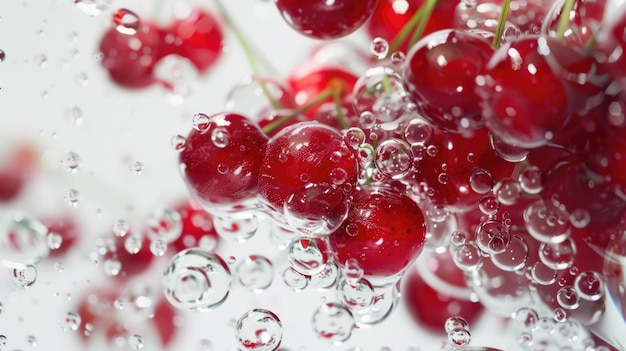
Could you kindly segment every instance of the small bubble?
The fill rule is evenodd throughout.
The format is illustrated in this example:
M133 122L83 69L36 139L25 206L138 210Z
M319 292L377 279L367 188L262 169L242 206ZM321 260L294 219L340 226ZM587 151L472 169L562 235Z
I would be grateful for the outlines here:
M394 179L399 179L409 173L412 168L413 162L413 155L410 145L401 139L390 139L384 141L377 146L375 157L375 165L380 172L387 177Z
M590 301L598 301L604 296L604 292L605 286L603 277L595 271L586 271L579 274L576 278L574 283L574 287L579 296L584 299Z
M354 318L351 312L345 307L336 303L327 303L322 305L313 313L313 329L319 338L334 344L338 345L349 339L355 326Z
M413 119L406 127L404 133L405 140L412 145L422 145L430 140L433 133L433 128L429 125L419 120Z
M463 347L469 345L471 339L471 335L469 331L463 328L455 328L448 333L448 339L449 343L455 347Z
M283 328L280 319L271 311L263 309L254 309L247 312L237 321L235 329L236 339L239 345L242 350L269 351L277 350L282 340Z
M566 286L568 287L563 287L558 290L556 297L558 304L563 308L569 310L574 310L578 308L580 301L579 296L575 289L570 286Z
M567 315L564 309L562 308L557 308L553 311L554 315L554 318L556 322L560 322L561 323L566 321L567 319Z
M140 350L144 348L144 345L143 338L141 335L137 334L134 334L129 337L129 343L132 348L136 350Z
M65 115L67 119L71 124L75 126L79 126L82 125L83 121L83 112L81 108L77 106L71 106L73 107L67 109L65 113Z
M41 55L37 55L34 60L37 65L41 68L47 68L49 64L47 57L43 54L39 54Z
M59 325L61 326L62 330L66 332L69 331L74 331L78 330L79 326L80 326L82 321L80 316L77 314L73 312L68 312L63 320L59 321Z
M379 59L384 59L387 55L389 51L389 46L388 42L384 39L379 37L375 37L371 42L370 45L370 53L374 56Z
M144 164L140 161L136 161L132 163L128 167L130 172L136 175L141 175L143 172L144 168Z
M48 247L52 250L56 250L60 248L63 242L63 237L59 233L53 232L49 232L47 235L47 239Z
M124 246L126 251L131 254L136 254L142 249L143 243L142 237L138 235L131 235L125 239Z
M479 194L485 194L491 191L495 183L492 174L488 170L484 169L478 169L471 173L470 180L470 185L473 191Z
M364 129L371 129L375 126L376 122L376 117L372 112L368 111L365 111L360 114L359 120L360 126Z
M150 250L153 255L159 257L163 256L167 250L168 245L166 241L162 239L155 239L157 240L152 240L150 244Z
M210 118L208 115L201 113L196 113L192 118L192 120L193 128L197 131L202 133L207 132L210 126Z
M1 48L0 51L0 63L5 61L6 57L5 50L4 52Z
M22 268L13 268L11 271L11 279L14 284L18 287L24 289L28 288L34 284L37 278L37 268L33 265L27 265Z
M182 234L183 226L182 218L179 212L170 208L161 208L151 213L146 220L146 232L148 237L153 240L160 239L167 243L171 243L177 240L180 236Z
M308 286L309 280L308 278L290 267L284 270L282 275L283 281L287 286L295 291L299 291L303 290Z
M171 144L174 148L176 151L181 152L185 149L187 141L185 137L180 135L174 135L171 140Z
M61 163L65 165L65 168L68 172L73 173L77 173L80 169L82 166L82 158L77 154L73 152L67 152L61 161Z
M28 335L26 340L29 345L33 347L36 347L37 345L37 341L36 337L32 335Z
M522 172L520 174L518 180L522 189L527 193L532 195L539 194L543 188L541 180L541 171L537 166L532 166L527 168Z
M128 232L130 228L128 222L122 219L119 219L114 223L113 228L113 232L115 236L120 237L124 237Z
M459 316L452 316L454 317L450 317L445 321L444 326L444 330L448 333L452 332L454 329L459 328L469 330L469 325L467 321L463 318Z
M259 255L251 255L240 261L236 268L235 273L240 284L251 291L259 293L269 288L272 283L274 274L274 269L270 260L263 256Z
M68 193L64 196L64 198L68 206L73 207L77 207L79 203L79 193L78 191L74 189L70 189Z
M8 342L8 338L4 335L0 335L0 346L6 346L7 342Z
M392 53L390 57L392 64L396 65L400 65L404 63L406 59L406 55L402 52L400 51L396 51Z
M463 232L459 231L455 231L451 234L450 239L451 243L456 246L462 245L465 244L466 240L466 236Z
M495 195L487 194L489 195L485 195L480 199L479 204L479 208L482 213L486 215L491 216L495 215L498 211L500 207L500 204Z
M76 80L77 82L80 86L85 87L89 85L89 78L86 73L82 72L78 74L77 73Z
M211 133L211 139L214 145L219 148L223 148L227 146L229 142L230 138L230 134L226 128L222 127L218 127L214 129L213 129Z
M123 34L130 35L135 35L140 25L140 20L138 15L131 11L127 9L122 8L117 10L113 15L112 19L114 24L117 31Z
M64 267L63 263L59 262L56 262L54 265L55 270L60 273L64 271Z
M458 268L466 272L470 272L477 271L482 265L482 257L480 254L479 250L475 245L469 244L464 244L459 246L454 250L453 259Z
M116 276L120 273L122 266L121 262L118 259L114 258L109 258L104 261L103 266L104 271L106 275L111 276Z

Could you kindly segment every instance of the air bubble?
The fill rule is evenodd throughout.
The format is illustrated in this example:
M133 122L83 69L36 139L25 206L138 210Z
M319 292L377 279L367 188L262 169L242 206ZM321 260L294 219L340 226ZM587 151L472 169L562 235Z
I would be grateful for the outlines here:
M524 240L517 236L512 236L509 243L504 251L496 254L492 254L491 260L495 266L505 271L518 271L525 267L527 260L528 260L529 250L528 246ZM493 245L493 241L489 243L490 248L497 247L499 248L505 245L498 239L496 239L497 244Z
M143 241L141 236L137 235L131 235L126 238L124 242L124 247L127 252L131 254L136 254L142 249L143 245Z
M448 333L452 332L455 329L459 328L469 330L469 325L467 321L463 318L459 316L454 316L446 319L444 323L444 330Z
M320 239L296 238L290 244L287 249L287 255L291 268L292 268L302 274L311 276L320 273L325 267L328 260L328 257L325 251L327 245Z
M360 114L359 121L360 126L364 129L371 129L375 126L376 122L376 117L372 112L368 111L365 111Z
M576 278L574 283L574 287L579 296L584 299L590 301L597 301L601 299L604 295L604 286L605 286L603 277L595 271L586 271L579 274Z
M37 278L37 268L33 265L27 265L22 268L13 268L11 271L11 280L14 284L16 286L23 289L27 289L34 284Z
M399 139L388 139L379 144L376 150L375 161L376 168L385 176L394 179L399 179L406 175L412 169L413 161L413 156L411 148L409 144Z
M126 220L120 219L114 223L113 228L113 232L115 236L120 237L124 237L128 232L130 228L129 229L129 225Z
M50 250L55 250L59 249L62 245L63 241L63 236L58 233L53 232L49 232L47 236L47 240L48 246Z
M144 343L143 338L141 335L137 334L132 334L129 338L129 345L135 350L140 350L144 348Z
M565 322L567 319L567 314L563 308L556 308L553 312L555 321L561 323Z
M485 194L491 191L495 183L492 174L488 170L484 169L475 169L470 176L470 185L473 191L479 194Z
M167 250L168 245L166 241L162 239L156 239L151 241L150 246L150 250L153 255L159 257L163 256Z
M338 279L339 275L339 269L334 262L331 261L327 263L322 271L314 275L312 275L310 281L312 286L319 290L323 290L328 289L334 286Z
M354 283L350 283L346 280L344 280L339 284L337 292L338 293L338 297L341 301L343 305L354 311L355 310L360 312L368 308L373 304L375 296L375 292L370 282L365 279L361 279Z
M433 128L429 125L418 119L413 119L406 127L404 131L404 137L406 141L412 145L423 145L430 140L433 133Z
M110 259L106 259L103 263L103 268L106 275L111 276L117 276L120 272L122 268L122 265L120 261L116 258L108 258Z
M465 329L461 328L456 328L448 333L448 339L449 343L455 347L463 347L469 345L471 339L471 335L469 331Z
M482 258L480 254L479 250L475 245L469 244L464 244L454 249L453 259L458 268L466 272L473 272L478 270L482 265Z
M313 314L312 322L314 331L318 337L335 345L339 345L349 339L354 328L355 324L353 316L347 308L337 303L327 303L321 305Z
M499 181L495 186L493 190L494 193L497 197L498 201L504 205L512 205L516 203L521 196L522 188L518 181L510 178L506 178Z
M349 283L353 283L354 284L363 278L364 271L361 267L356 258L347 259L343 267L342 266L343 275Z
M199 132L202 133L207 132L210 127L210 122L211 124L210 118L208 115L201 113L196 113L192 118L192 124L194 129Z
M227 265L220 256L198 249L187 249L176 254L170 261L162 279L162 289L167 300L175 307L184 310L204 312L212 310L223 304L229 293L231 285L231 274Z
M140 25L140 20L138 15L131 11L127 9L122 8L117 10L113 15L113 24L115 25L115 29L120 33L128 35L135 35Z
M396 51L391 54L390 59L393 65L400 65L404 63L406 59L406 55L402 52L400 51Z
M135 161L128 166L129 171L134 174L136 175L140 175L142 174L144 169L144 165L143 162L139 161Z
M67 205L71 207L76 207L79 205L80 195L78 191L74 189L70 189L64 196Z
M343 139L346 145L347 145L354 150L357 150L361 144L365 141L365 133L362 129L355 127L351 127L343 132Z
M47 235L48 231L47 227L26 213L15 211L0 212L0 264L9 268L22 268L26 265L35 265L49 255L49 249L47 239Z
M371 41L370 46L370 53L378 59L385 59L389 51L389 46L388 42L384 39L379 37L376 37Z
M219 148L224 148L228 145L230 138L230 134L226 128L222 127L217 127L212 130L211 135L211 139L214 145Z
M495 153L501 158L509 162L518 163L523 161L526 159L529 152L527 149L514 145L509 144L502 139L490 133L490 144Z
M59 321L59 324L63 331L67 332L68 331L77 331L82 322L81 317L76 313L72 312L68 312L65 317L65 318Z
M466 234L460 231L455 231L451 234L450 239L451 243L455 246L459 246L465 244L466 240Z
M516 325L525 330L534 330L535 326L539 319L538 313L534 309L527 307L523 307L515 312L513 315L513 319Z
M285 285L295 291L302 291L307 287L309 283L309 279L305 276L293 269L289 267L283 271L282 278Z
M573 310L578 308L580 304L580 299L578 294L574 288L570 286L566 286L568 287L563 287L558 290L556 297L558 304L563 308L569 310Z
M237 320L235 330L237 342L241 350L268 351L273 351L278 349L282 340L283 328L280 319L271 311L263 309L254 309L247 312Z
M345 193L340 187L333 185L321 185L310 183L292 194L286 199L283 209L285 217L291 228L301 234L308 237L320 237L328 235L334 232L344 221L348 214L348 199Z
M251 238L257 232L259 221L256 216L252 215L240 218L231 217L218 215L213 217L214 227L219 236L228 239L243 242Z
M557 270L547 266L541 262L536 262L531 269L531 275L533 280L538 284L547 286L553 284L556 280L557 274Z
M571 235L571 229L568 215L565 211L554 205L543 200L539 200L526 208L523 213L523 217L526 228L533 238L541 242L546 243L558 244L566 240Z
M176 151L181 152L185 149L187 141L187 140L184 136L180 135L174 135L171 140L171 144Z
M487 220L479 225L479 226L476 230L476 244L481 250L492 254L497 254L505 252L509 246L511 241L511 236L509 228L502 222L497 220Z
M66 171L70 172L71 173L77 173L82 167L83 162L81 157L77 154L73 152L67 152L61 162L64 164Z
M522 171L519 176L518 180L522 189L527 193L532 195L539 194L543 188L541 180L541 170L535 166L531 166Z
M479 208L482 213L486 215L491 216L495 215L498 211L500 207L500 204L497 199L495 195L487 194L489 195L484 195L479 201Z
M147 234L150 239L155 240L159 239L164 241L166 243L171 243L177 240L180 236L182 232L183 226L181 215L177 211L170 208L162 208L152 212L146 221L147 230Z
M576 246L574 242L571 238L569 238L561 243L556 244L542 243L539 248L539 256L542 262L549 267L558 270L562 270L571 267L576 257Z
M274 269L271 261L264 256L258 255L250 255L241 261L237 266L235 272L237 279L242 286L254 292L259 293L266 290L272 284L274 273Z

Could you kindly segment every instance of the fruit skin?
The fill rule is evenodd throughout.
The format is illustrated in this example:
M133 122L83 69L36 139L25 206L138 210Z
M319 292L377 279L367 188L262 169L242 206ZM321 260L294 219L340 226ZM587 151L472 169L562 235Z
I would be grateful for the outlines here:
M182 229L180 237L172 243L173 247L177 253L185 249L196 247L198 247L203 236L207 236L212 237L216 244L219 240L219 236L213 225L213 216L204 210L197 202L192 199L180 202L175 208L180 215L182 223Z
M194 199L204 205L211 206L232 205L257 195L257 182L259 169L267 141L267 137L256 124L243 115L232 113L222 113L210 117L210 122L206 130L201 132L193 128L187 138L186 145L179 158L183 177ZM213 142L214 133L222 131L227 137L226 145Z
M99 45L99 50L103 56L101 63L103 67L107 70L111 79L117 84L122 87L130 89L137 89L144 88L156 82L153 72L157 63L164 55L164 50L163 31L154 24L147 21L142 21L135 34L131 35L120 33L115 27L111 27L104 33Z
M281 15L285 20L288 25L301 34L316 39L335 39L348 35L361 27L369 18L373 12L378 0L336 0L332 1L320 0L275 0L275 3Z
M347 218L337 230L328 237L333 253L338 264L343 265L347 260L356 259L365 277L386 277L395 275L404 271L420 254L426 241L426 227L423 214L415 202L407 196L399 192L380 187L371 187L358 190L352 195L352 201Z
M482 125L481 110L478 97L475 92L475 78L482 70L493 54L493 50L490 43L481 36L468 31L448 29L435 32L423 38L413 46L407 56L403 70L403 77L411 94L421 110L424 117L437 127L450 131L457 132L466 129L476 129ZM468 125L464 127L460 125L465 118Z
M223 45L223 34L218 21L212 14L200 8L193 8L188 16L182 19L176 19L170 26L165 29L165 54L176 54L190 60L200 73L207 71L221 57ZM170 44L168 39L171 34L174 38Z
M66 254L74 247L81 236L81 229L74 218L68 214L62 214L55 216L49 216L41 220L41 223L45 225L48 229L48 233L58 233L62 238L61 246L57 249L51 250L49 256L51 258L58 258Z
M293 194L302 192L308 184L328 189L337 187L344 190L347 194L354 190L357 179L357 163L356 158L352 151L344 144L342 136L337 130L317 122L302 122L284 128L269 141L261 163L259 174L259 192L268 203L276 209L282 209L287 199ZM345 174L345 178L339 180L332 177L338 171Z
M7 158L1 161L0 166L0 204L9 202L17 198L25 187L35 171L36 165L36 152L30 145L25 144L19 145L11 151Z

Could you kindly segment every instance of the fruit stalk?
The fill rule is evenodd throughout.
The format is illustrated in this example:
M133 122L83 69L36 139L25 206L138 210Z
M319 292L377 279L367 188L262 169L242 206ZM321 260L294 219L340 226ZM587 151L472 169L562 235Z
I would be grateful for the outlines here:
M427 0L425 4L423 5L424 11L419 21L416 29L411 38L409 43L409 47L413 46L422 36L426 25L438 1L439 0Z
M496 49L500 46L501 42L501 38L505 27L508 15L508 13L510 5L510 0L504 0L501 11L497 29L494 37L492 46Z
M266 135L271 133L300 114L303 113L316 106L325 100L339 94L337 94L334 90L330 89L325 89L308 103L294 110L289 114L274 121L264 126L262 130Z
M556 38L560 40L564 40L565 32L569 26L569 17L574 5L574 0L565 0L559 19L557 27Z

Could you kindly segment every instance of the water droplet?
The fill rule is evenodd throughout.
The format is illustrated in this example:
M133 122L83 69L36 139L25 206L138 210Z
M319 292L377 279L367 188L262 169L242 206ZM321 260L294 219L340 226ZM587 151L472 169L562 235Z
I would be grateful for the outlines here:
M345 261L343 268L342 266L343 275L349 283L355 284L363 278L364 271L361 267L356 258L351 258Z
M187 140L184 136L180 135L174 135L171 140L171 144L175 151L181 152L185 149L187 141Z
M479 204L479 208L482 213L489 216L492 216L496 214L500 207L500 204L497 199L495 195L487 194L489 195L485 195L480 199Z
M167 250L168 245L166 241L162 239L156 239L151 241L150 246L150 250L153 255L159 257L163 256Z
M523 307L515 312L513 315L513 319L516 325L523 329L528 330L533 330L539 318L538 313L534 309L527 307Z
M74 189L70 189L69 192L64 195L64 198L68 206L73 207L77 207L79 204L79 193L78 191Z
M72 312L68 312L65 317L65 318L59 321L59 324L63 331L67 332L68 331L77 331L82 322L81 317L76 313Z
M349 283L347 279L340 282L337 291L338 297L343 305L354 311L362 311L368 308L373 304L375 296L374 289L369 281L365 279L361 279L354 283Z
M568 239L571 233L571 228L568 213L551 203L540 200L526 207L523 213L523 217L526 228L533 238L541 242L546 243L558 244Z
M410 145L404 141L399 139L390 139L384 141L377 146L375 157L375 167L385 176L394 179L399 179L409 173L413 165L413 155Z
M119 219L114 223L113 228L113 232L115 236L120 237L124 237L128 232L130 228L128 222L122 219Z
M172 305L180 309L202 312L212 310L220 306L226 299L229 293L231 285L231 274L227 265L220 256L198 249L188 249L180 252L171 259L164 274L162 282L162 288L165 296Z
M81 157L77 154L73 152L67 152L61 162L63 164L64 164L66 170L71 173L76 173L81 169L82 165L83 162Z
M132 163L128 167L130 172L136 175L141 175L143 172L144 168L144 164L140 161L136 161Z
M308 237L320 237L328 235L336 230L343 222L348 214L348 199L345 192L338 186L334 185L321 185L310 183L305 186L297 190L286 199L283 208L285 218L289 224L290 228Z
M362 129L355 127L351 127L343 132L343 139L346 145L350 146L353 150L357 150L361 144L365 141L365 133Z
M584 228L590 223L591 217L588 211L584 209L574 209L569 216L570 222L575 228L580 228L578 229Z
M250 255L241 261L237 266L235 272L237 279L242 286L254 292L259 293L269 288L273 281L274 271L271 261L265 257L260 255Z
M368 111L365 111L360 114L359 121L360 126L364 129L371 129L375 126L376 122L376 117L372 112Z
M579 296L584 299L590 301L598 301L604 296L605 286L603 277L595 271L586 271L579 274L576 278L574 283L574 287Z
M135 35L140 25L140 20L138 15L131 11L127 9L122 8L117 10L113 15L112 19L114 24L117 31L123 34L130 35Z
M488 170L484 169L475 169L470 176L470 185L473 191L479 194L485 194L491 191L495 183L492 174Z
M67 119L71 124L75 126L79 126L82 125L83 119L83 112L81 108L77 106L71 106L73 107L67 109L65 113L65 115Z
M554 244L548 243L542 243L538 250L541 261L548 267L558 270L566 269L572 266L576 257L576 246L574 242L571 238L569 238L561 243Z
M25 267L19 268L13 268L11 271L11 280L16 286L21 288L26 289L33 285L37 278L37 268L33 265L26 265Z
M291 242L287 248L287 255L291 268L292 268L302 274L311 276L319 273L324 269L328 259L326 252L326 244L320 239L296 238Z
M507 161L516 163L524 161L528 155L529 151L525 149L518 146L514 145L508 143L502 139L490 133L490 144L492 148L498 156Z
M214 227L220 237L241 242L248 240L256 233L259 223L259 219L253 215L242 217L232 217L218 215L213 217Z
M312 285L319 290L324 290L332 288L336 283L338 279L339 275L339 269L336 264L331 261L326 264L324 269L320 272L312 276L310 280Z
M547 266L541 262L536 262L531 269L531 275L533 280L537 283L541 285L549 285L553 284L556 280L557 270Z
M573 310L578 308L580 301L579 296L575 289L570 286L566 286L568 287L563 287L559 289L556 295L557 303L563 308L569 310Z
M129 336L129 343L132 348L136 350L140 350L144 348L144 345L143 338L141 335L137 334L131 334L133 335Z
M388 42L384 39L379 37L376 37L371 41L370 46L370 53L377 58L382 60L386 57L389 51L389 46Z
M499 268L505 271L518 271L525 267L529 254L529 250L528 246L524 240L517 236L512 236L509 243L503 252L491 255L491 261ZM499 241L495 246L499 248L503 246ZM490 247L494 246L490 241Z
M149 238L153 240L161 239L166 243L171 243L177 240L181 235L183 227L182 218L178 211L168 208L161 208L151 213L146 221L146 226L147 228L146 232Z
M214 145L219 148L224 148L228 145L230 138L230 134L228 130L224 127L217 127L212 130L211 135L211 139Z
M22 268L26 265L35 265L49 255L49 249L47 241L47 235L48 231L47 227L29 215L22 212L14 211L7 211L0 213L0 265L10 268Z
M543 188L541 180L541 170L535 166L531 166L522 171L519 176L518 180L522 189L527 193L532 195L537 194L541 192Z
M136 254L142 249L143 243L142 237L138 235L131 235L126 238L124 242L124 247L127 252L131 254Z
M478 270L482 265L482 258L480 254L479 250L475 245L469 244L466 244L459 246L454 250L453 259L458 268L466 272L472 272Z
M513 179L509 178L506 178L499 181L495 186L493 191L496 195L499 202L505 205L512 205L517 202L521 195L522 189L519 183Z
M390 57L392 64L396 65L400 65L404 63L406 59L406 55L402 52L400 51L396 51L392 53Z
M192 117L192 121L193 127L196 131L203 133L209 130L210 124L211 123L210 118L208 115L201 113L197 113Z
M7 342L8 342L8 338L4 335L0 335L0 346L6 346Z
M282 324L278 317L271 311L263 309L253 309L241 316L237 322L235 330L237 342L242 350L269 351L277 350L282 340L283 329Z
M476 245L483 251L493 254L503 253L508 247L511 241L511 236L509 228L502 222L497 220L489 220L482 222L476 230Z
M327 303L322 305L313 313L313 329L319 338L334 344L338 345L349 339L355 324L352 313L345 307L337 303Z
M303 290L308 286L309 280L308 278L295 270L289 267L283 271L282 277L284 282L287 286L295 291L299 291Z
M63 242L63 238L60 234L53 232L49 232L47 236L47 240L48 246L50 250L56 250L60 248Z
M555 308L553 312L555 321L561 323L566 321L567 319L567 314L563 308Z
M451 243L455 246L459 246L465 244L466 240L466 234L460 231L455 231L451 234L450 239Z
M28 335L26 339L26 342L33 348L37 346L37 341L36 337L32 335Z
M111 276L117 276L120 272L122 268L122 264L121 263L118 259L114 258L108 258L110 259L106 259L103 263L103 268L106 275Z
M449 343L455 347L463 347L469 345L471 339L471 335L469 331L463 328L455 328L448 333L448 339Z
M423 145L430 140L433 133L433 127L417 119L413 119L406 127L404 133L405 140L412 145Z

